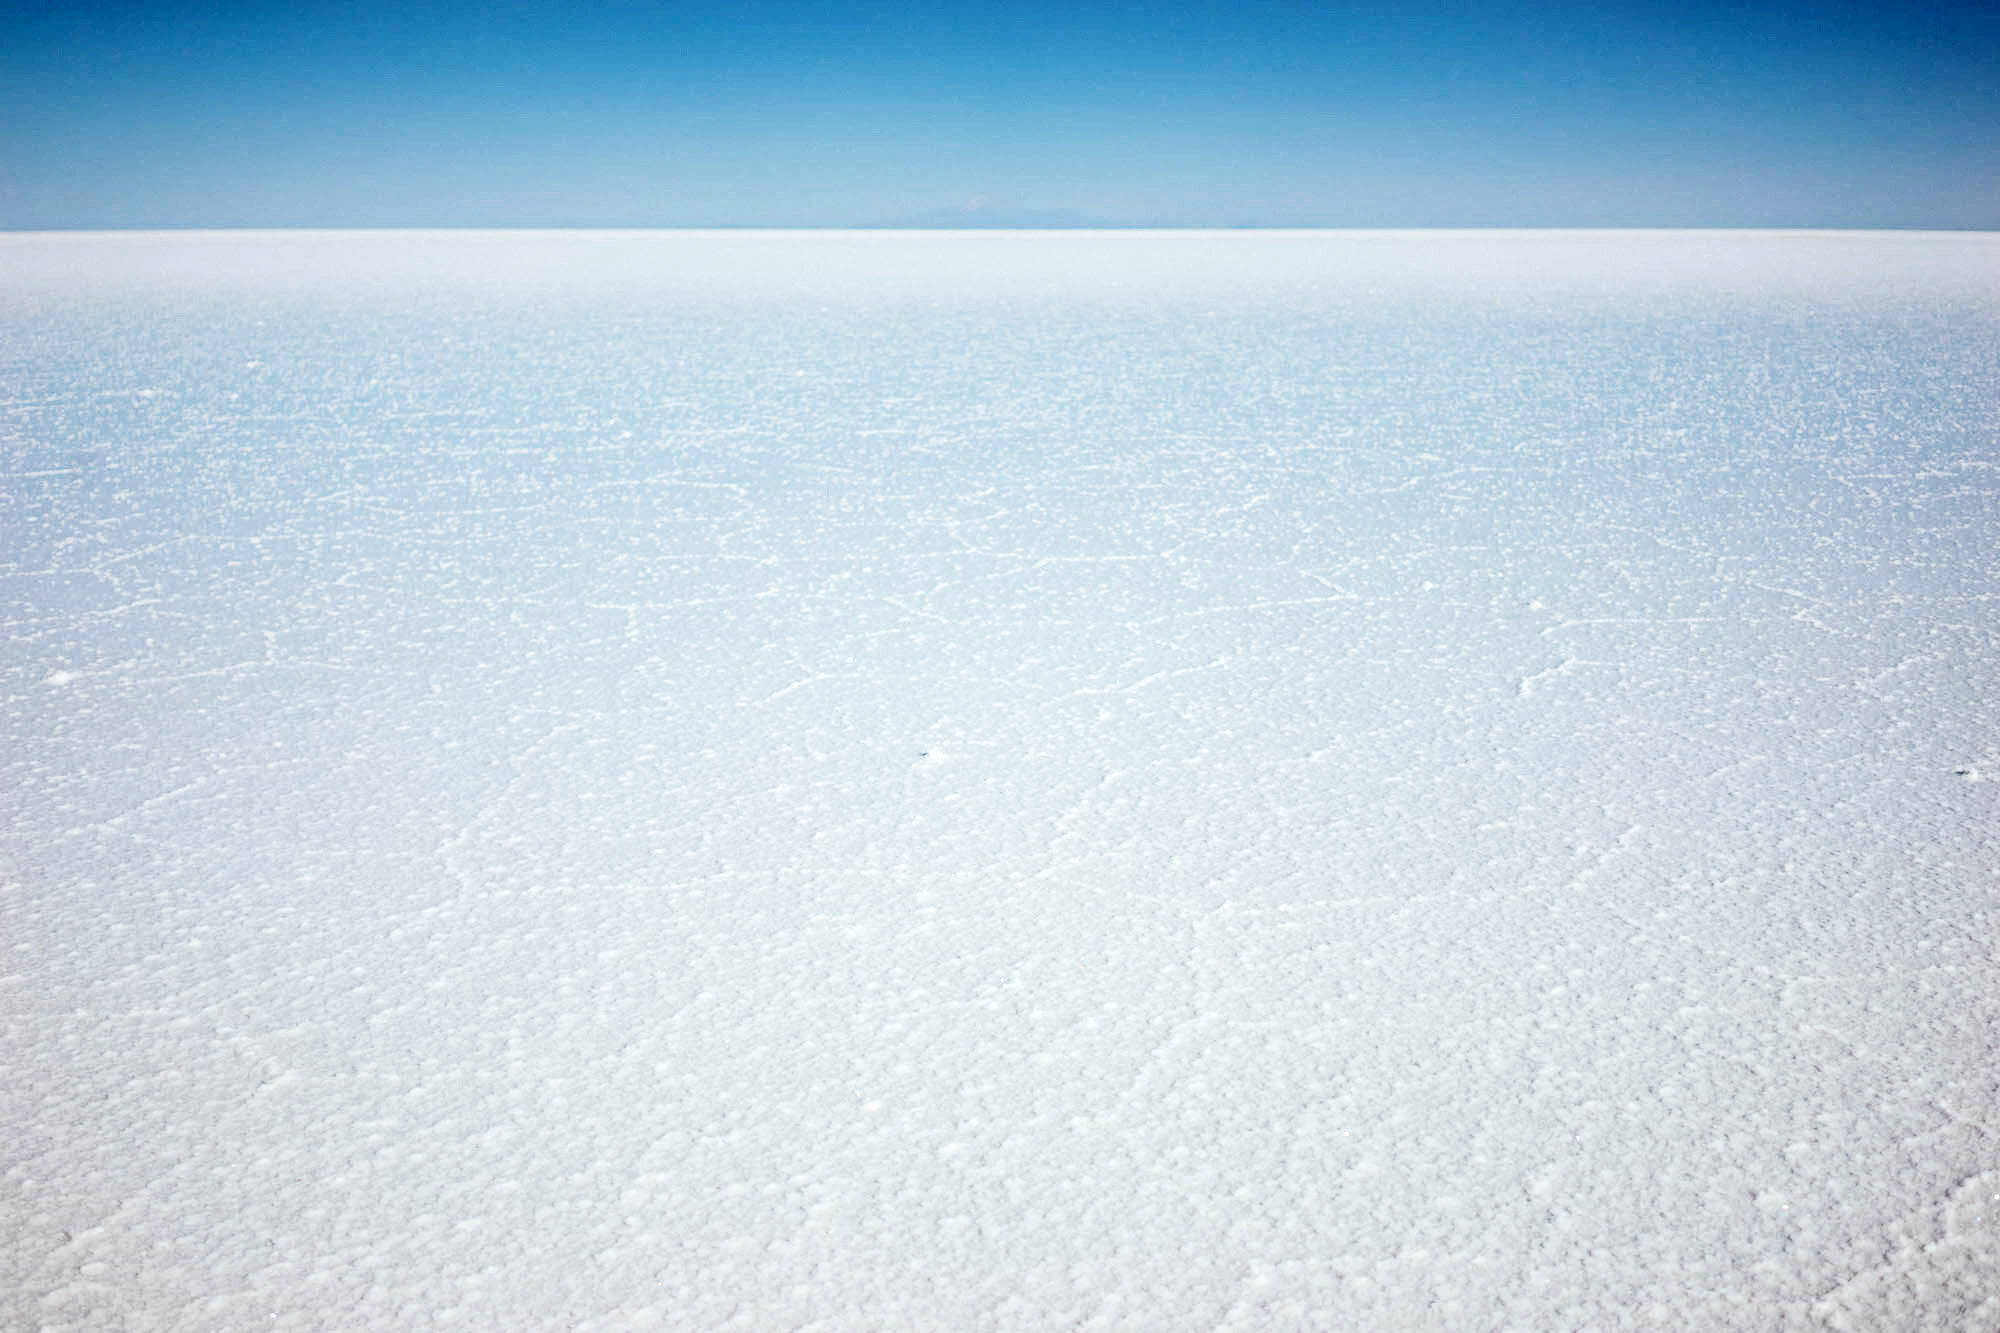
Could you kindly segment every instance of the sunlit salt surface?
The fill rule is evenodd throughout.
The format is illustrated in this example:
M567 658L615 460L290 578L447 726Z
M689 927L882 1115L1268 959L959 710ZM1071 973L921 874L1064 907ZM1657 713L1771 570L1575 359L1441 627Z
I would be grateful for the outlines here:
M0 236L0 1321L16 1327L989 1328L2000 1328L2000 237L1905 234L232 234Z

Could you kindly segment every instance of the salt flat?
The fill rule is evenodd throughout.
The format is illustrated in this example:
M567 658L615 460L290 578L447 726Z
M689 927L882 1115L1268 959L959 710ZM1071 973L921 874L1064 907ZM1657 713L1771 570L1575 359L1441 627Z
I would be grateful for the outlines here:
M1452 1328L2000 1328L2000 239L1986 234L1665 233L224 233L0 235L0 1323L34 1327Z

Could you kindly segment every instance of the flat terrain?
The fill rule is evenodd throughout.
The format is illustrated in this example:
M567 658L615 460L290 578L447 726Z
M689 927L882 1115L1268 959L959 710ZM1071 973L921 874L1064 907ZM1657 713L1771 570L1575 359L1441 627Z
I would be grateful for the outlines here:
M0 236L0 1324L55 1327L602 1328L2000 1328L2000 237L1754 233L185 233Z

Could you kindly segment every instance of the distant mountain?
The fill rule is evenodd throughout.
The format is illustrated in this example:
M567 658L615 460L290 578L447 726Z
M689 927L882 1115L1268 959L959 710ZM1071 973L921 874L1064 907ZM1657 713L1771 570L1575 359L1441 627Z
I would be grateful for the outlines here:
M1089 229L1114 228L1130 225L1090 216L1069 209L1043 210L988 204L982 200L967 205L930 210L856 224L857 229Z

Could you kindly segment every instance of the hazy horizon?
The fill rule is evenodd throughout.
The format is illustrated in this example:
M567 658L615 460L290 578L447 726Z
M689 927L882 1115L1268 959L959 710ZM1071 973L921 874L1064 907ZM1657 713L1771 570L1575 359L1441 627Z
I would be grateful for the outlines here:
M485 225L306 224L288 225L131 225L80 227L0 227L0 234L20 237L107 234L236 234L240 235L369 233L425 235L536 234L619 234L768 232L773 233L905 232L1136 233L1212 234L1264 233L1335 234L1359 238L1375 236L1573 234L1580 237L1594 235L1812 235L1835 236L1899 235L1980 236L2000 234L2000 227L1896 226L1875 227L1650 225L1389 226L1256 223L1221 225L1106 220L1045 226L1006 222L926 225L906 219L893 218L828 224L730 223L640 225L578 224L551 226L525 223Z

